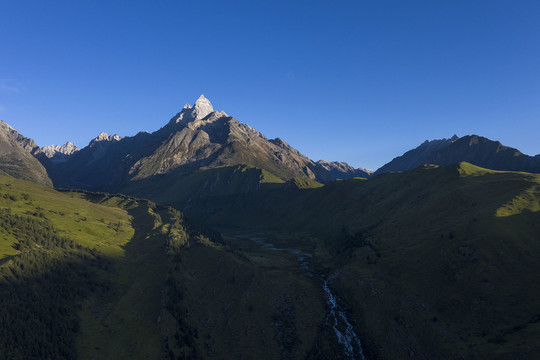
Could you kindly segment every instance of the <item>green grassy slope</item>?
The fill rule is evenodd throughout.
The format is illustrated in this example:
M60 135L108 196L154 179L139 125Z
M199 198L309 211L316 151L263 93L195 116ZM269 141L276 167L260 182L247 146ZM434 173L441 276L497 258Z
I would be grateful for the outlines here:
M537 260L540 255L540 215L538 206L540 201L540 179L538 175L489 171L464 163L457 166L418 169L415 173L428 172L421 179L413 173L389 174L378 180L385 183L385 190L372 189L366 199L370 211L350 221L349 233L327 242L338 252L338 260L332 265L340 270L335 285L350 304L357 318L364 323L364 329L384 358L399 358L413 352L417 357L433 359L464 356L468 358L536 358L540 350L538 316L540 312L539 289L533 285L540 270Z
M8 176L0 176L0 208L9 208L13 214L33 217L45 221L55 227L62 236L68 237L80 245L91 248L95 247L104 254L110 256L120 255L123 251L121 246L125 244L133 235L133 230L130 225L131 218L126 211L119 208L107 207L96 205L82 199L79 193L63 194L53 189L25 181L15 179ZM6 235L2 240L0 247L0 259L8 255L14 255L18 252L12 247L17 240L15 236Z
M0 250L0 287L3 305L1 318L9 322L1 322L0 359L63 358L166 358L167 354L162 345L167 335L156 321L163 308L161 297L166 288L166 275L171 263L166 252L167 246L181 245L181 235L188 239L181 215L175 210L159 207L150 202L119 196L81 192L59 192L46 187L4 176L0 178Z
M158 207L147 209L140 207L128 210L138 221L134 224L135 236L126 246L126 258L116 262L116 269L111 275L114 290L86 301L83 306L81 333L77 343L83 358L127 358L154 359L163 357L199 359L224 358L264 358L271 359L288 358L303 359L311 351L317 338L318 328L324 320L325 310L319 284L300 274L295 258L286 266L274 260L260 263L262 257L250 258L229 249L216 234L184 220L179 213L170 208ZM103 203L104 199L88 193L86 198Z
M0 359L62 358L77 358L75 343L80 324L77 312L84 298L103 291L109 286L106 274L113 258L123 255L122 245L128 242L133 233L130 225L132 217L120 209L95 205L81 199L76 195L70 196L40 185L6 176L0 176L0 294L1 300Z
M284 184L283 180L265 170L246 165L238 165L191 171L184 169L138 181L133 181L125 185L120 192L143 198L147 198L162 204L174 205L178 209L192 208L198 210L208 205L208 201L213 203L212 207L219 208L223 205L218 202L221 197L234 198L259 191L261 188L265 189L275 187Z
M55 190L6 176L0 178L0 296L3 305L0 311L0 359L75 358L88 359L139 359L260 357L271 359L288 358L303 359L312 351L319 335L318 328L324 322L325 310L320 284L305 276L298 266L295 255L284 258L258 255L248 256L224 245L219 235L185 219L179 211L144 200L98 193Z
M14 215L7 209L1 209L0 214L0 226L4 232L19 238L14 247L20 253L5 259L0 269L0 330L0 359L23 359L54 358L71 359L76 358L74 343L79 324L77 310L83 297L87 296L92 292L100 291L106 284L98 280L99 273L108 266L108 262L90 249L83 247L69 239L58 235L56 230L44 221L25 216Z
M174 336L169 338L169 343L176 357L183 354L188 358L222 359L232 358L259 359L305 359L315 346L318 336L319 327L324 323L326 310L319 283L304 275L298 266L295 257L288 258L266 253L244 251L237 254L226 251L222 248L193 243L190 248L182 250L173 276L169 281L171 288L168 299L179 299L169 303L169 310L180 325ZM192 341L185 341L186 334L195 334Z
M465 163L443 167L426 166L404 173L386 173L369 180L357 179L333 182L321 188L303 189L283 186L265 189L238 196L223 195L186 209L205 221L218 225L233 225L263 230L277 230L292 233L307 231L319 237L334 258L326 261L332 284L346 302L362 333L371 352L383 358L402 358L414 353L416 357L433 359L464 356L468 358L534 358L540 352L538 317L540 313L540 290L535 285L540 268L537 260L540 256L540 175L524 173L490 171Z
M164 203L180 199L185 209L209 223L285 233L279 247L295 247L305 233L310 250L355 325L367 352L377 358L465 359L534 359L540 355L540 288L535 286L540 267L540 175L486 170L466 163L442 167L426 166L404 173L387 173L373 178L338 181L322 186L298 179L285 183L256 168L240 166L204 170L155 184L148 182L134 183ZM305 358L321 352L321 328L326 312L319 282L304 275L293 257L277 255L272 250L256 249L248 242L229 237L224 243L219 236L187 220L176 210L129 197L81 192L62 192L5 176L0 179L0 283L4 318L17 325L2 328L4 358L60 357L71 358L244 358ZM41 326L47 336L33 336ZM57 347L50 339L63 339ZM25 324L25 315L35 320Z
M251 223L295 231L307 229L322 236L335 259L327 265L335 278L333 284L346 301L359 324L368 346L383 358L401 358L411 355L425 359L448 358L536 358L540 352L539 301L540 289L534 285L540 271L540 176L534 174L490 171L465 163L443 167L425 166L406 173L384 174L368 181L349 180L330 184L323 188L289 194L289 200L280 212L269 210L270 218L255 218L256 210L247 208L240 216L253 219ZM267 200L262 206L271 206L272 202Z

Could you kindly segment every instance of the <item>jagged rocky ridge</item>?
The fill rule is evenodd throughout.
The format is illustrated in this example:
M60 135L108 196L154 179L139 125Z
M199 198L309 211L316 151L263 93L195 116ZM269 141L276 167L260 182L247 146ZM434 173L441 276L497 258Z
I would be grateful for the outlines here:
M43 147L42 150L46 156L54 162L59 162L66 161L70 156L79 151L78 147L73 143L68 141L63 145L51 145Z
M163 127L152 133L141 132L132 137L121 138L117 135L109 136L103 132L86 147L69 157L65 162L57 164L59 172L64 176L57 180L59 186L76 187L95 190L116 191L124 184L132 180L138 180L169 173L180 168L188 170L245 164L264 169L281 178L305 177L322 182L359 176L369 177L369 172L353 168L343 163L315 162L305 156L281 139L268 139L256 130L221 111L215 111L209 100L202 95L193 106L188 104Z
M210 101L202 95L193 105L186 104L164 127L152 133L142 132L130 137L122 137L102 132L85 147L79 151L73 143L68 142L62 146L52 145L41 149L30 139L25 138L3 122L2 129L5 135L4 148L4 171L13 174L21 173L20 177L50 185L52 180L55 186L114 192L120 191L131 182L167 175L174 176L173 172L191 173L196 170L247 164L265 170L284 180L299 177L308 178L323 183L338 179L361 177L365 178L385 172L411 170L423 164L445 165L465 161L489 169L534 172L540 172L540 155L532 157L497 142L475 135L428 141L396 158L373 173L364 169L356 169L345 163L321 160L314 162L280 138L268 139L256 130L221 111L215 111ZM17 145L14 152L13 143Z
M344 162L334 161L320 160L316 162L318 167L317 171L317 177L323 182L331 181L337 179L351 178L360 177L367 178L371 176L373 172L369 170L361 168L355 168Z

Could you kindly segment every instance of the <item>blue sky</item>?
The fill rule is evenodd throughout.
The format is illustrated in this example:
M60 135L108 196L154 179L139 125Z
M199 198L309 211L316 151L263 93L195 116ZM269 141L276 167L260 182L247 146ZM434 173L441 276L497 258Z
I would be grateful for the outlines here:
M42 146L72 140L81 148L102 131L132 136L139 131L154 131L164 125L186 102L193 103L201 93L211 100L216 110L223 110L271 138L280 137L313 159L338 160L373 170L427 139L478 134L497 140L531 155L540 154L540 1L384 1L296 1L44 1L4 0L0 2L0 118Z

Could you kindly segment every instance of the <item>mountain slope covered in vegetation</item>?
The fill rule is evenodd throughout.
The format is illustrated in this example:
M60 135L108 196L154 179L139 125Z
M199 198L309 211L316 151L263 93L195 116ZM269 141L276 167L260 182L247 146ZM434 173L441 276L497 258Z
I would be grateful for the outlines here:
M326 351L318 346L319 327L324 324L325 304L319 284L303 274L294 256L267 260L259 255L249 256L230 247L217 233L185 219L179 211L147 201L119 195L73 191L59 191L3 175L0 179L0 292L2 299L1 318L6 320L0 329L0 359L77 358L130 359L211 358L243 357L247 353L270 359L289 358L302 359L315 351Z
M245 198L244 206L225 206L214 214L205 213L207 221L217 224L247 224L273 231L306 232L315 234L332 256L326 264L330 281L347 304L372 352L385 359L403 358L413 354L420 358L439 359L464 357L480 359L535 358L540 352L539 304L537 300L540 294L533 285L540 269L537 259L540 255L540 175L535 174L486 170L467 163L442 167L425 166L409 172L383 174L368 180L345 180L314 189L274 190L271 195L257 194ZM225 197L219 203L228 204Z

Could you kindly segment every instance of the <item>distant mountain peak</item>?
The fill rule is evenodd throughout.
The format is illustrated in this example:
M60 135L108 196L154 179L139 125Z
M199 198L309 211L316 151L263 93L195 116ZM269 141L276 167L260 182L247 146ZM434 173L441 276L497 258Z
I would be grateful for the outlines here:
M321 181L326 182L336 179L343 179L356 177L360 177L367 178L371 176L373 172L362 168L355 168L351 166L345 162L322 160L318 160L316 164L320 169L325 171L320 171L316 172L316 173Z
M224 116L228 116L225 112L221 111L219 112L215 111L211 103L204 95L200 95L200 96L196 101L193 106L189 104L184 105L183 109L178 113L171 119L170 124L181 123L188 123L203 119L212 113L216 114L215 118L223 117Z
M414 149L408 151L402 155L395 158L391 161L384 165L375 172L375 175L386 172L397 171L404 171L413 169L425 163L430 154L447 147L460 139L455 133L451 138L447 138L432 140L425 140L421 145Z
M211 102L203 95L201 95L196 101L193 107L192 114L195 120L201 119L205 117L214 111Z
M115 141L120 141L122 138L117 134L109 135L105 132L101 132L97 137L92 140L91 139L90 145L94 144L98 142L106 141L110 142Z
M51 145L43 147L42 150L46 156L54 162L61 162L66 161L68 157L79 151L78 147L73 143L68 141L63 145Z
M522 171L534 173L540 173L540 165L535 158L524 154L516 149L502 145L499 141L495 141L478 135L465 135L460 138L455 135L449 139L435 140L425 142L416 148L408 151L402 155L397 157L377 170L375 174L392 171L405 171L413 169L424 164L443 165L447 165L462 162L467 162L473 165L493 170L512 171Z
M63 145L52 145L46 146L42 148L43 151L47 157L52 158L56 153L60 153L66 155L71 155L79 150L77 146L72 142L68 141Z
M105 132L100 132L100 134L93 140L99 141L108 140L109 137L107 133Z

